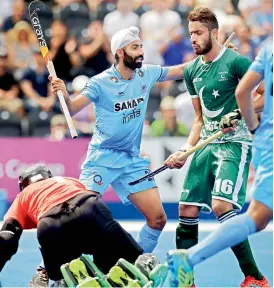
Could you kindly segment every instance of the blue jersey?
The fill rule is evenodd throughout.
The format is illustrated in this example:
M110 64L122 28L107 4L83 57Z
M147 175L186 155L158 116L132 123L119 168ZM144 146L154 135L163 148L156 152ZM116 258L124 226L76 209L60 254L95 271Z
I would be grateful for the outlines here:
M249 69L262 75L264 79L264 86L265 90L264 101L264 107L261 118L260 125L255 134L255 138L254 139L253 144L255 148L264 149L272 149L273 141L273 61L272 42L272 38L260 51L254 62L251 65Z
M143 67L135 70L133 78L129 80L123 80L114 65L101 73L91 78L81 93L94 103L95 120L96 119L94 134L91 141L91 145L98 148L122 151L134 156L139 154L144 120L146 115L146 111L150 90L157 81L163 81L168 72L168 69L157 65L143 65Z

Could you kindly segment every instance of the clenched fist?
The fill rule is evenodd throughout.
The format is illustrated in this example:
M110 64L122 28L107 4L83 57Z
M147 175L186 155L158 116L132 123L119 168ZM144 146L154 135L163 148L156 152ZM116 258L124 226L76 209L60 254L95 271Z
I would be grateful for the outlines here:
M57 96L57 91L60 90L62 91L65 99L68 99L69 97L64 81L58 78L57 78L53 80L52 76L50 74L49 78L48 78L51 83L52 87L52 94L55 96Z
M220 130L221 128L223 133L228 133L234 130L235 130L236 126L238 121L242 119L242 116L239 109L237 109L223 116L220 121Z
M185 163L187 159L187 158L180 160L183 155L186 152L178 151L170 155L164 163L166 165L171 169L178 169L182 168Z

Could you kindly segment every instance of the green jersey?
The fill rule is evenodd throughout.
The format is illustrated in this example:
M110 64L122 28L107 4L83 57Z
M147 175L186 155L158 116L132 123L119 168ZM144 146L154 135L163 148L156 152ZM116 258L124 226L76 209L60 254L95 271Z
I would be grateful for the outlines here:
M215 133L219 130L219 123L222 116L238 108L235 96L235 91L240 79L241 79L248 69L251 63L251 61L247 58L230 49L223 47L217 57L211 62L206 63L202 60L202 56L199 56L188 64L184 72L184 74L187 88L192 98L199 98L201 104L204 124L201 133L201 138L204 139ZM217 142L225 142L230 141L232 142L251 143L251 136L243 118L238 124L236 129L233 133L226 134L219 138Z

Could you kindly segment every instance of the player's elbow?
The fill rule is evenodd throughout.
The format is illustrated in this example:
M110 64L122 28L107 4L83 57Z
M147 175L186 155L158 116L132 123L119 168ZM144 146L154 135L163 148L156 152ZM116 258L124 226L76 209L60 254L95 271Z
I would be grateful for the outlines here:
M239 100L241 96L242 92L241 89L242 88L238 85L235 91L235 96L237 100Z

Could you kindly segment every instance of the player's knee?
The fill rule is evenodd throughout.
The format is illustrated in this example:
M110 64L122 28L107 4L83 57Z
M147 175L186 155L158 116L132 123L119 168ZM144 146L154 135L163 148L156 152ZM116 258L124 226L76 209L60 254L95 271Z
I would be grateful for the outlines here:
M150 219L147 219L147 224L152 228L158 230L163 230L164 226L165 227L167 220L167 218L165 213L164 211L162 212L158 212L155 216Z
M256 222L256 227L258 232L259 231L264 230L269 222L268 220L264 219L260 220L262 221Z
M255 223L257 232L258 231L260 231L266 228L267 224L268 224L270 219L266 217L262 217L262 215L258 214L256 210L255 213L248 213L249 215L253 220Z
M255 200L253 200L250 205L247 211L247 214L252 218L255 223L257 231L260 231L266 228L267 225L272 218L273 214L272 215L272 210L263 204Z
M178 208L179 212L179 216L184 217L198 217L199 211L199 207L195 206L189 205L180 204Z
M233 210L233 205L231 203L216 199L213 199L212 204L212 209L214 213L216 216L217 217L221 216L223 214L228 211Z

